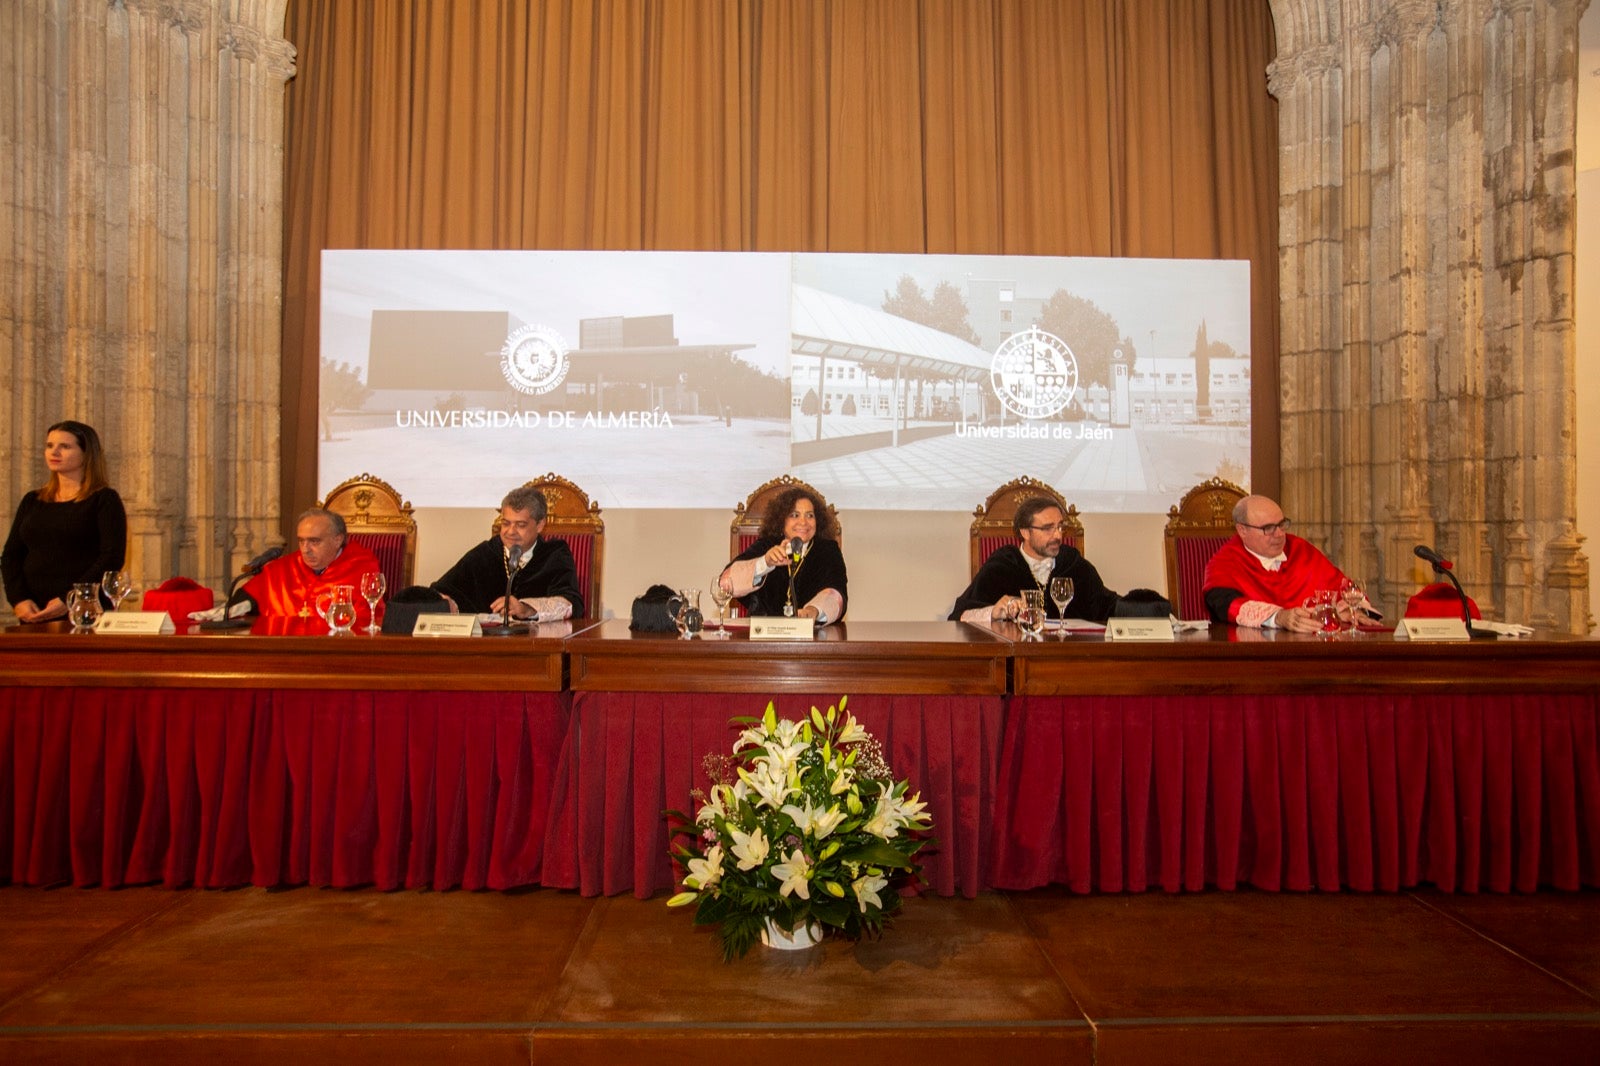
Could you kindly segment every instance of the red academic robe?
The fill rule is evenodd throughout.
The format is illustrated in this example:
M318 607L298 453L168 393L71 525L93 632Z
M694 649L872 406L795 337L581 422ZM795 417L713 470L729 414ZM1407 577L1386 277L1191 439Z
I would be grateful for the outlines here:
M327 588L339 585L350 585L357 612L356 628L364 627L370 623L370 608L359 592L360 577L364 574L381 571L380 562L366 546L348 540L340 554L319 575L310 569L299 552L287 554L269 563L245 584L243 591L256 603L263 618L280 617L317 617L316 594Z
M1280 607L1299 607L1312 592L1340 589L1345 577L1315 546L1293 534L1287 536L1284 552L1286 559L1277 571L1269 571L1244 546L1236 534L1212 556L1205 573L1202 592L1208 593L1215 588L1235 590L1243 596L1228 604L1228 621L1237 622L1239 608L1249 601L1265 602Z

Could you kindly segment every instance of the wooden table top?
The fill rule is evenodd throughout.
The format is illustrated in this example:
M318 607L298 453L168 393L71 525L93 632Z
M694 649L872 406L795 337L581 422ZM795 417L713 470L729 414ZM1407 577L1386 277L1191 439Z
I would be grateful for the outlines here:
M1224 694L1600 692L1600 640L1559 636L1450 643L1407 642L1384 630L1333 639L1217 626L1165 643L1114 643L1095 633L1028 641L1008 622L989 629L952 622L848 622L823 628L809 641L751 640L742 628L685 641L672 634L629 632L626 620L579 620L541 625L536 634L503 638L416 638L356 633L332 638L303 623L264 622L249 630L213 632L190 627L172 636L143 636L71 633L62 622L0 630L0 685L493 691L828 692L920 695L1191 695Z

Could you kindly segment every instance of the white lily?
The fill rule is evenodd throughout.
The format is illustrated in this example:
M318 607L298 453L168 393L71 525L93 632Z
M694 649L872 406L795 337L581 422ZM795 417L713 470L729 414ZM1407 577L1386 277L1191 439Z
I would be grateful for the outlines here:
M777 728L768 736L765 744L768 757L781 764L786 772L791 772L797 769L798 760L811 746L804 736L802 724L788 720L777 722Z
M769 853L769 844L761 827L757 826L752 833L746 834L735 828L730 827L730 833L733 839L732 854L738 860L737 869L747 871L758 868L766 859Z
M768 806L775 809L780 808L789 795L797 791L789 775L781 765L769 759L756 760L753 769L739 768L739 778Z
M712 887L721 879L724 854L720 844L711 846L704 858L691 859L687 864L688 874L683 881L684 887L700 891L704 891Z
M816 807L808 801L803 808L790 804L783 807L782 812L794 821L797 832L803 835L809 834L819 841L831 834L844 819L845 815L836 804L825 811Z
M696 824L703 826L713 825L716 817L727 818L727 797L731 792L726 785L713 785L710 791L707 802L698 810L696 817Z
M856 720L851 714L846 714L844 725L835 743L843 744L860 742L868 738L869 734Z
M792 849L787 857L787 861L774 865L771 870L774 877L781 882L779 890L781 896L788 896L792 892L801 898L809 900L809 878L812 865L800 849Z
M868 905L882 909L882 900L878 894L879 890L887 886L888 880L884 876L868 875L859 878L852 882L852 887L862 913L866 913Z
M899 827L895 819L892 800L886 795L880 795L876 802L873 813L862 826L863 830L882 839L891 839L897 835Z

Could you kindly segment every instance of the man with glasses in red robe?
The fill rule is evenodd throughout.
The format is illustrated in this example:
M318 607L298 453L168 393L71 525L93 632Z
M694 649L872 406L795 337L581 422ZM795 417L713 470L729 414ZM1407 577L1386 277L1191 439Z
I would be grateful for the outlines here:
M1340 590L1346 582L1345 575L1309 542L1288 532L1290 522L1276 502L1265 496L1251 495L1239 500L1234 509L1235 536L1213 555L1204 574L1203 595L1212 620L1253 628L1274 628L1307 633L1319 632L1322 623L1301 605L1311 594L1325 590ZM1378 617L1370 608L1362 607L1370 617Z

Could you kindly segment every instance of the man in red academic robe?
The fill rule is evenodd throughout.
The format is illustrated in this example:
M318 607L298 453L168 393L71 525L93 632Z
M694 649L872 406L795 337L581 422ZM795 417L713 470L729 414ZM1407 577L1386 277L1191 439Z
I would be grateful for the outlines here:
M1321 623L1301 606L1310 594L1326 590L1340 591L1346 576L1309 542L1286 531L1290 523L1274 500L1253 494L1239 501L1233 511L1236 535L1212 556L1203 579L1203 596L1213 621L1260 628L1276 628L1299 632L1318 632Z
M300 514L296 528L298 552L273 560L243 586L241 594L255 605L255 612L264 617L318 617L317 597L320 592L338 585L350 585L357 612L356 628L364 627L370 623L370 607L360 594L360 579L363 574L381 572L380 563L374 554L361 544L349 542L343 517L326 510L314 508Z

